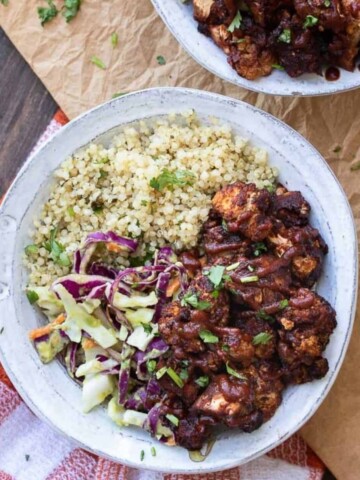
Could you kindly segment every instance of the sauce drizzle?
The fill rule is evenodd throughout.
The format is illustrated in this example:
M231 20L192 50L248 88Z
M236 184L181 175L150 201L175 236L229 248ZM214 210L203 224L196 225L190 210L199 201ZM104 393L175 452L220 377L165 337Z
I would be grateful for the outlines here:
M339 79L340 77L340 71L338 68L334 67L329 67L326 69L325 76L326 80L331 81L335 81Z

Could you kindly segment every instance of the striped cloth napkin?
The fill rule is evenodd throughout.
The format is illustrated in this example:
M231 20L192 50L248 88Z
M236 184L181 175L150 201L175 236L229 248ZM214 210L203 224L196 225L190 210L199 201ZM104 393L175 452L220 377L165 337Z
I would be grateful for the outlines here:
M0 363L0 480L290 480L321 480L325 469L324 464L298 435L294 435L280 446L260 458L238 468L216 473L197 475L181 475L151 472L129 468L94 455L80 448L71 441L57 433L31 413L16 391ZM59 110L34 148L35 151L44 141L48 139L69 120Z

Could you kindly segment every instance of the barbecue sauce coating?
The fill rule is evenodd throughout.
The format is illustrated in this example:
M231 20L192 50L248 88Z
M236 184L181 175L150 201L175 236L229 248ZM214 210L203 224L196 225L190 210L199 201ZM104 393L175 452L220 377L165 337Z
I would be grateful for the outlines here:
M279 184L274 193L258 189L254 185L237 182L223 188L215 194L209 218L203 225L199 247L204 254L201 259L197 251L183 252L180 257L188 273L190 283L177 298L164 306L158 323L160 335L169 346L168 352L157 364L156 371L165 366L171 368L181 380L180 385L166 374L157 380L162 390L157 401L162 403L162 415L171 414L178 418L178 425L169 423L178 444L190 449L199 449L211 435L214 426L221 425L250 432L258 428L273 416L281 402L283 389L289 384L300 384L321 378L327 373L328 365L323 353L336 324L336 313L326 300L310 289L320 277L324 257L327 253L327 247L319 232L309 224L310 206L299 192L291 192ZM220 268L220 277L215 278L211 273Z

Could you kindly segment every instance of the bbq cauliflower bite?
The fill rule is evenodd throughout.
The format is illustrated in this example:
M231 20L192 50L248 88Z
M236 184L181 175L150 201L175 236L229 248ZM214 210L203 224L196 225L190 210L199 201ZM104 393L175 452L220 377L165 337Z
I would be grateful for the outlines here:
M236 427L248 432L250 432L259 427L263 422L268 420L275 412L281 402L281 393L283 389L283 385L279 377L278 369L270 363L265 362L256 367L252 365L248 368L237 372L241 378L224 374L215 376L210 384L203 394L196 401L191 408L194 412L209 416L226 425L232 428Z
M271 24L274 20L274 12L279 9L291 6L293 0L244 0L251 13L256 23L264 27L267 24Z
M322 354L328 343L331 334L336 326L336 316L335 312L328 302L320 296L314 292L305 288L301 288L289 299L289 306L276 316L281 327L278 331L279 338L278 347L278 353L286 372L286 376L291 383L291 372L293 369L295 374L294 381L298 384L303 377L307 382L311 377L311 372L314 371L314 378L319 378L319 372L327 372L326 362L322 358Z
M215 25L224 23L229 25L237 12L236 0L193 0L193 5L194 11L193 13L194 17L199 23L203 23L211 25L213 24Z
M277 219L281 220L286 227L297 226L303 226L309 223L310 206L299 191L288 191L283 185L278 185L272 199L272 213Z
M318 20L316 24L321 30L328 29L338 32L344 30L347 20L343 12L342 6L340 0L330 0L328 5L322 0L294 0L294 5L297 15L304 20L310 15Z
M272 72L273 66L276 62L276 58L273 54L270 49L261 46L249 36L245 36L232 46L231 45L228 60L229 64L234 68L239 75L249 80L254 80L262 76L267 76Z
M293 278L293 282L298 285L309 287L313 286L320 276L324 257L327 253L328 249L318 230L308 225L302 228L298 227L285 228L281 223L277 223L272 234L269 235L268 241L277 256L291 262L291 271Z
M227 273L229 278L225 283L226 288L230 290L234 300L238 303L247 307L255 311L278 302L288 297L290 293L291 277L287 260L276 257L270 254L266 254L252 259L244 258L238 259L239 264L237 268Z
M273 219L267 215L271 205L271 197L269 192L265 189L260 190L253 184L245 184L242 182L237 182L224 187L216 193L212 200L212 205L215 212L220 215L226 221L229 232L234 233L240 233L246 237L253 241L258 242L266 238L269 234L273 226Z

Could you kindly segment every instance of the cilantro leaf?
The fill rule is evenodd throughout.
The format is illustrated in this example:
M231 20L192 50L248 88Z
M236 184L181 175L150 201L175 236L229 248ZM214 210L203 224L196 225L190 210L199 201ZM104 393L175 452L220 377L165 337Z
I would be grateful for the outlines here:
M195 381L196 384L203 388L204 387L206 387L209 383L209 377L207 376L202 376L198 378Z
M210 331L208 330L201 330L199 333L199 337L202 339L204 343L217 343L219 342L219 338Z
M279 306L281 309L285 309L289 304L289 301L286 299L282 300L279 302Z
M181 305L184 306L189 305L198 310L205 310L211 307L211 303L209 302L199 300L197 295L194 293L190 292L186 293L181 301Z
M37 10L40 21L42 26L46 23L50 21L57 16L58 12L58 11L55 5L52 0L46 0L49 6L50 7L38 7Z
M274 317L273 317L269 315L263 310L262 309L258 311L256 315L257 317L257 318L268 321L270 323L276 322L275 321Z
M223 275L225 270L225 266L216 265L212 266L208 272L208 277L209 279L215 287L219 287L222 281Z
M262 332L254 336L252 341L253 345L261 345L266 344L272 339L273 335L267 332Z
M234 18L227 29L230 33L233 33L235 29L236 29L240 28L242 20L242 16L240 10L239 12L239 9Z
M253 252L255 257L262 255L260 254L267 251L267 247L265 243L263 242L258 242L253 245Z
M291 43L291 30L289 29L284 29L280 35L279 34L278 41L281 42L289 44Z
M303 28L305 28L305 29L309 27L315 26L318 22L319 21L317 17L311 15L307 15L303 24Z
M44 246L49 252L53 262L62 266L70 266L71 262L66 252L65 253L65 248L61 243L56 240L56 237L58 230L57 226L56 228L53 228L50 234L50 240Z
M81 0L65 0L64 2L64 6L62 12L62 14L68 24L75 16L76 16L80 8L81 2Z
M178 170L174 172L171 172L167 169L163 169L160 175L151 179L149 185L157 191L161 191L167 187L171 188L175 185L180 186L192 185L195 180L195 175L191 171L185 170Z
M148 360L146 363L146 365L147 369L150 374L154 372L156 368L157 363L156 360Z
M165 65L166 63L166 62L165 58L161 55L160 55L156 57L156 59L159 65Z
M29 256L33 254L34 254L38 253L38 249L37 245L33 244L31 245L27 245L24 250L26 255Z

